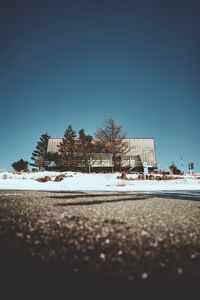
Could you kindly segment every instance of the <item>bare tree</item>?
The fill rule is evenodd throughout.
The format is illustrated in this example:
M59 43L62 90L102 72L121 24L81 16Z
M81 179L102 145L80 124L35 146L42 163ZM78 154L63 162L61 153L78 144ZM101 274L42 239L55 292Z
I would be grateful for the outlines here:
M97 144L101 150L101 151L111 153L113 156L114 170L116 170L118 163L117 158L117 154L123 154L128 152L129 150L128 143L123 140L126 138L126 134L123 129L123 126L117 124L115 120L112 118L108 118L104 120L104 122L102 128L97 128L97 130L95 133L95 137L98 139Z

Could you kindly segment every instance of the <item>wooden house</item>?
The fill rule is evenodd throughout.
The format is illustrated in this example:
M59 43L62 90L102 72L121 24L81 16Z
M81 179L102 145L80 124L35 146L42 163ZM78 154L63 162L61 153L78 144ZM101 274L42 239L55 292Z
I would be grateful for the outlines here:
M131 171L143 171L144 164L149 170L155 170L157 167L156 152L155 147L155 143L153 138L126 138L122 140L127 143L127 152L123 154L117 154L116 158L121 169L125 169ZM95 171L103 169L104 170L110 170L113 166L113 158L111 153L94 153L90 155L90 168L94 169ZM62 142L62 138L50 138L48 142L47 152L54 153L59 153L58 145ZM56 165L54 161L45 161L45 165L49 168L56 169ZM93 139L94 143L99 139Z

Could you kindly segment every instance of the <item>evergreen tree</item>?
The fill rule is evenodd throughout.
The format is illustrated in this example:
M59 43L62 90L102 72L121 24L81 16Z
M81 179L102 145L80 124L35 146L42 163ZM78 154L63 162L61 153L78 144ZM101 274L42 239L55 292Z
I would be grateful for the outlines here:
M84 129L80 129L82 130L79 130L79 139L77 142L77 152L79 164L85 168L85 170L86 172L90 165L90 155L95 152L94 151L95 147L93 143L92 142L93 139L92 136L88 135L86 135Z
M113 155L114 170L115 169L117 168L117 160L116 155L119 154L127 153L129 149L128 148L128 144L123 140L126 136L126 135L123 131L123 126L117 124L116 121L111 118L104 119L104 123L102 128L98 128L95 134L96 138L98 138L98 145L101 151L110 153Z
M24 161L23 159L19 159L21 160L12 163L13 170L14 169L17 171L27 171L28 167L28 161Z
M33 151L31 159L35 162L30 164L32 166L39 168L40 171L44 166L44 161L47 149L48 141L48 139L51 137L46 133L41 135L40 140L41 141L37 142L36 150Z
M59 166L63 169L63 168L67 170L73 170L76 164L76 142L75 140L76 136L76 132L73 130L71 125L69 125L66 130L64 134L64 137L62 141L58 147L60 156L59 162Z

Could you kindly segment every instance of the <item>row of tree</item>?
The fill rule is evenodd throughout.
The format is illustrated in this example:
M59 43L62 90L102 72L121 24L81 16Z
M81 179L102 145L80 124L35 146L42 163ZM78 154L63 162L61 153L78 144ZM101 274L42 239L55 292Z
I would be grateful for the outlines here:
M31 159L34 161L30 165L39 169L40 170L45 168L45 161L50 161L54 160L58 166L60 170L74 170L78 165L83 167L88 170L90 163L90 158L91 154L96 153L108 153L112 154L113 160L114 170L117 166L117 159L116 155L119 153L122 154L128 152L128 144L123 140L126 136L122 126L117 124L113 118L108 118L104 120L102 127L98 128L95 133L95 138L97 139L94 144L92 136L86 134L84 129L79 130L78 135L78 139L76 132L70 124L65 131L63 139L59 146L59 153L47 153L48 141L50 137L47 133L41 135L40 140L37 144L36 149L33 151ZM16 170L16 163L18 170L23 166L23 170L28 168L23 162L23 160L14 163L12 165Z
M98 153L110 153L113 155L113 159L114 169L116 168L116 153L124 153L128 151L128 145L124 142L125 134L122 126L117 124L116 121L111 118L109 118L104 121L102 128L97 128L95 135L96 140L94 141L92 136L86 134L84 129L79 130L77 140L77 135L75 131L70 124L66 130L62 141L58 147L59 151L59 155L57 152L56 162L60 169L65 170L74 170L78 165L85 169L85 171L89 169L90 164L90 160L91 154ZM46 160L48 159L48 155L56 155L51 153L47 153Z

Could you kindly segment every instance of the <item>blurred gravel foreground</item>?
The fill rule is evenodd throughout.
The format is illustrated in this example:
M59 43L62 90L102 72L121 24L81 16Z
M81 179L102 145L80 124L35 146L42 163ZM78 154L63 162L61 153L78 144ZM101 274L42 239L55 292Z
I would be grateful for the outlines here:
M113 299L117 297L125 299L145 299L152 297L159 299L199 299L200 269L200 200L194 200L153 197L149 195L132 195L124 193L52 192L0 190L0 253L1 291L5 296L1 299L21 299L18 297L40 299L87 299L83 296L89 296L93 299Z

